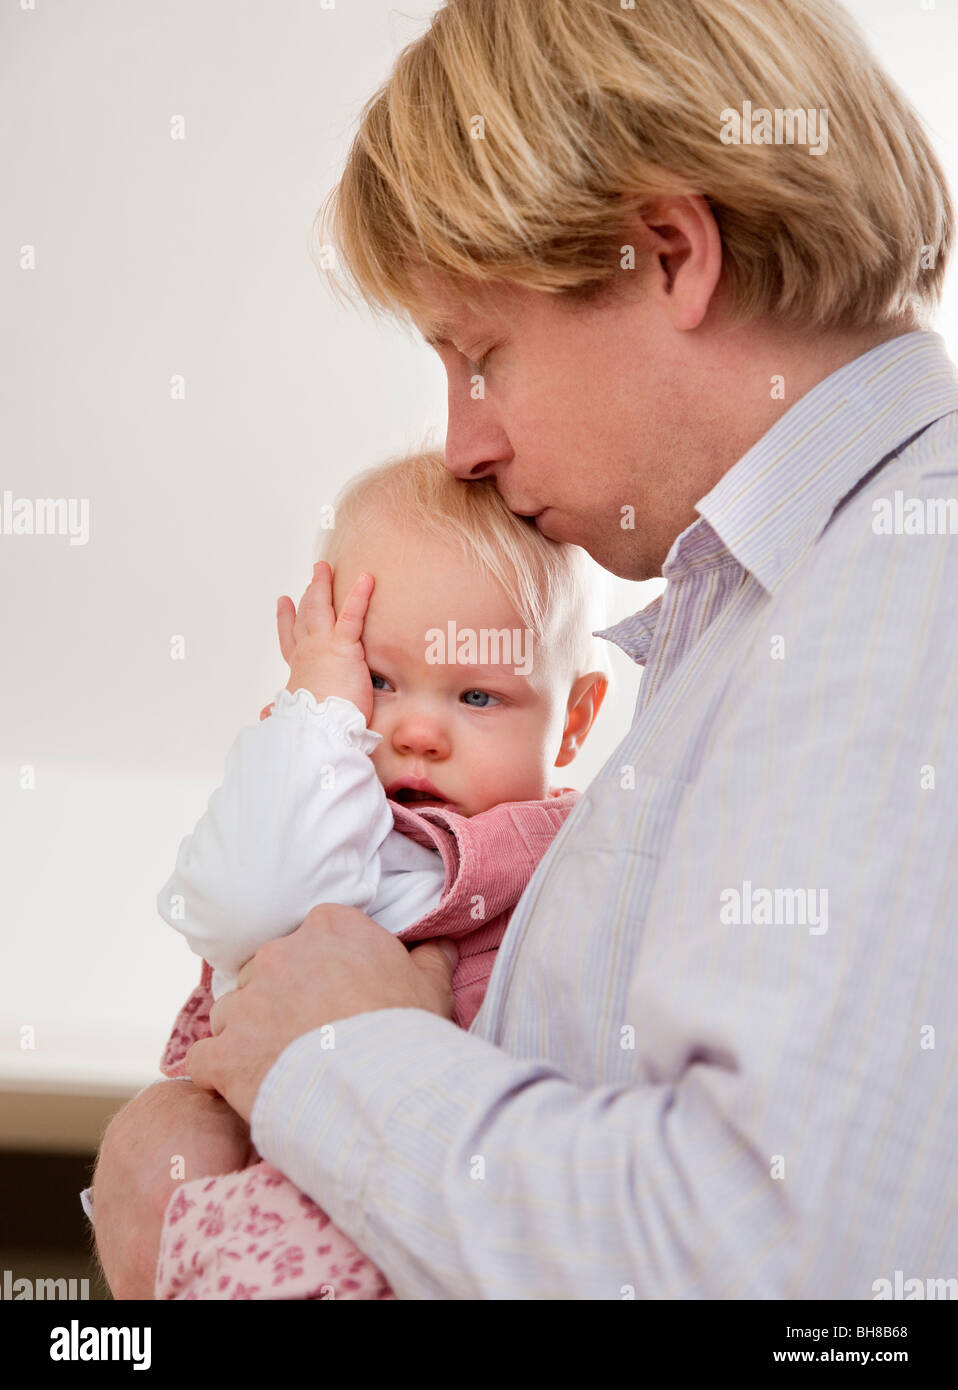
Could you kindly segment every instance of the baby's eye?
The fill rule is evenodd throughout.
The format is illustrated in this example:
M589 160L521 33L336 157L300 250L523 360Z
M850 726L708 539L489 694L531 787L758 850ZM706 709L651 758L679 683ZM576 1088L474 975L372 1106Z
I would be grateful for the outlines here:
M374 691L382 688L381 686L377 686L375 682L380 681L388 685L387 679L375 673L371 673L371 680Z
M466 700L469 695L477 695L481 697L484 702L490 700L498 702L497 697L492 696L487 692L475 689L464 692L462 699ZM472 704L471 707L476 708L486 708L490 707L485 703L480 704Z

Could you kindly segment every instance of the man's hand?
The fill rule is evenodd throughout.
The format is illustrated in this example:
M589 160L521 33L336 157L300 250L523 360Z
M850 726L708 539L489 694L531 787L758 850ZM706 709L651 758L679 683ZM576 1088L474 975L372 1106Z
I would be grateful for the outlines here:
M298 612L288 596L281 596L277 608L277 627L282 654L292 672L286 689L292 693L301 688L310 691L318 702L333 695L351 701L362 713L368 725L373 713L374 693L361 639L369 602L375 582L371 575L362 572L344 601L338 619L332 602L332 569L325 560L314 565L314 575L301 600Z
M295 1039L326 1024L369 1011L390 1008L419 1008L451 1019L455 1010L451 982L459 951L453 942L427 942L410 952L396 937L357 909L325 903L313 909L296 932L265 944L239 971L237 989L215 1001L210 1016L211 1037L192 1044L185 1063L195 1085L218 1093L249 1122L260 1085L281 1053Z
M225 1102L185 1080L159 1083L144 1090L112 1118L101 1143L93 1184L93 1216L99 1262L115 1299L152 1299L165 1210L181 1181L240 1170L257 1157L251 1145L248 1126ZM170 1177L174 1155L183 1159L183 1177L178 1180Z

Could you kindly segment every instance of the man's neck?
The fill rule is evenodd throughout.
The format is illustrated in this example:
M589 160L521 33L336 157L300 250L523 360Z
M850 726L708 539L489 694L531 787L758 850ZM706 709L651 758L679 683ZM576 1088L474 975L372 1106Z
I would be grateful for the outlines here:
M887 341L918 330L920 325L911 318L876 328L831 334L783 331L778 325L750 326L713 340L714 347L721 352L728 388L721 413L718 433L713 433L713 449L708 452L712 467L707 467L699 497L704 495L800 400L838 370Z
M690 412L681 430L685 441L696 440L688 459L682 510L673 514L666 533L662 533L658 575L675 538L696 520L695 504L801 399L839 369L887 341L921 329L911 317L875 329L831 334L785 330L774 324L754 324L728 330L713 329L701 342L693 368L704 385L700 393L689 393L689 402L699 401L694 421ZM673 495L678 502L682 489L677 487Z

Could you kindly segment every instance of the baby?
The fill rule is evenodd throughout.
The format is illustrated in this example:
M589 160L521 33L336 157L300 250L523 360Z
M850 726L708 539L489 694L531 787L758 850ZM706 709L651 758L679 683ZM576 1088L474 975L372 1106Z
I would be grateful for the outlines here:
M325 552L298 607L281 598L277 612L280 647L291 677L258 723L241 731L227 759L224 780L192 834L181 843L172 876L157 897L160 913L204 960L201 983L178 1018L161 1066L167 1076L185 1075L185 1053L196 1038L208 1036L211 1001L234 988L240 967L267 941L295 930L317 903L354 905L409 944L440 936L456 937L460 958L452 979L456 1023L468 1029L478 1012L511 911L576 799L576 791L550 787L550 768L569 764L588 733L608 688L608 667L595 639L600 572L583 550L551 542L508 509L491 482L463 483L448 473L440 453L425 453L369 469L339 498ZM224 1174L193 1148L187 1176L167 1210L157 1275L156 1298L292 1298L392 1296L383 1278L315 1205L266 1162Z

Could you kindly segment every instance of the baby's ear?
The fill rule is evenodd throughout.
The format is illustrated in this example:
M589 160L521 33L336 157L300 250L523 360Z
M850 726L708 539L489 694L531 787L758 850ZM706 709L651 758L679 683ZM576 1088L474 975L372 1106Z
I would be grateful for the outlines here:
M591 729L608 689L609 681L605 672L593 671L578 678L571 689L561 747L554 765L558 767L564 766L573 760Z
M275 706L275 702L271 702L260 711L259 720L262 721L269 717L270 717Z
M608 692L610 682L607 674L603 672L591 672L595 693L592 719L593 723L597 716L605 698Z

